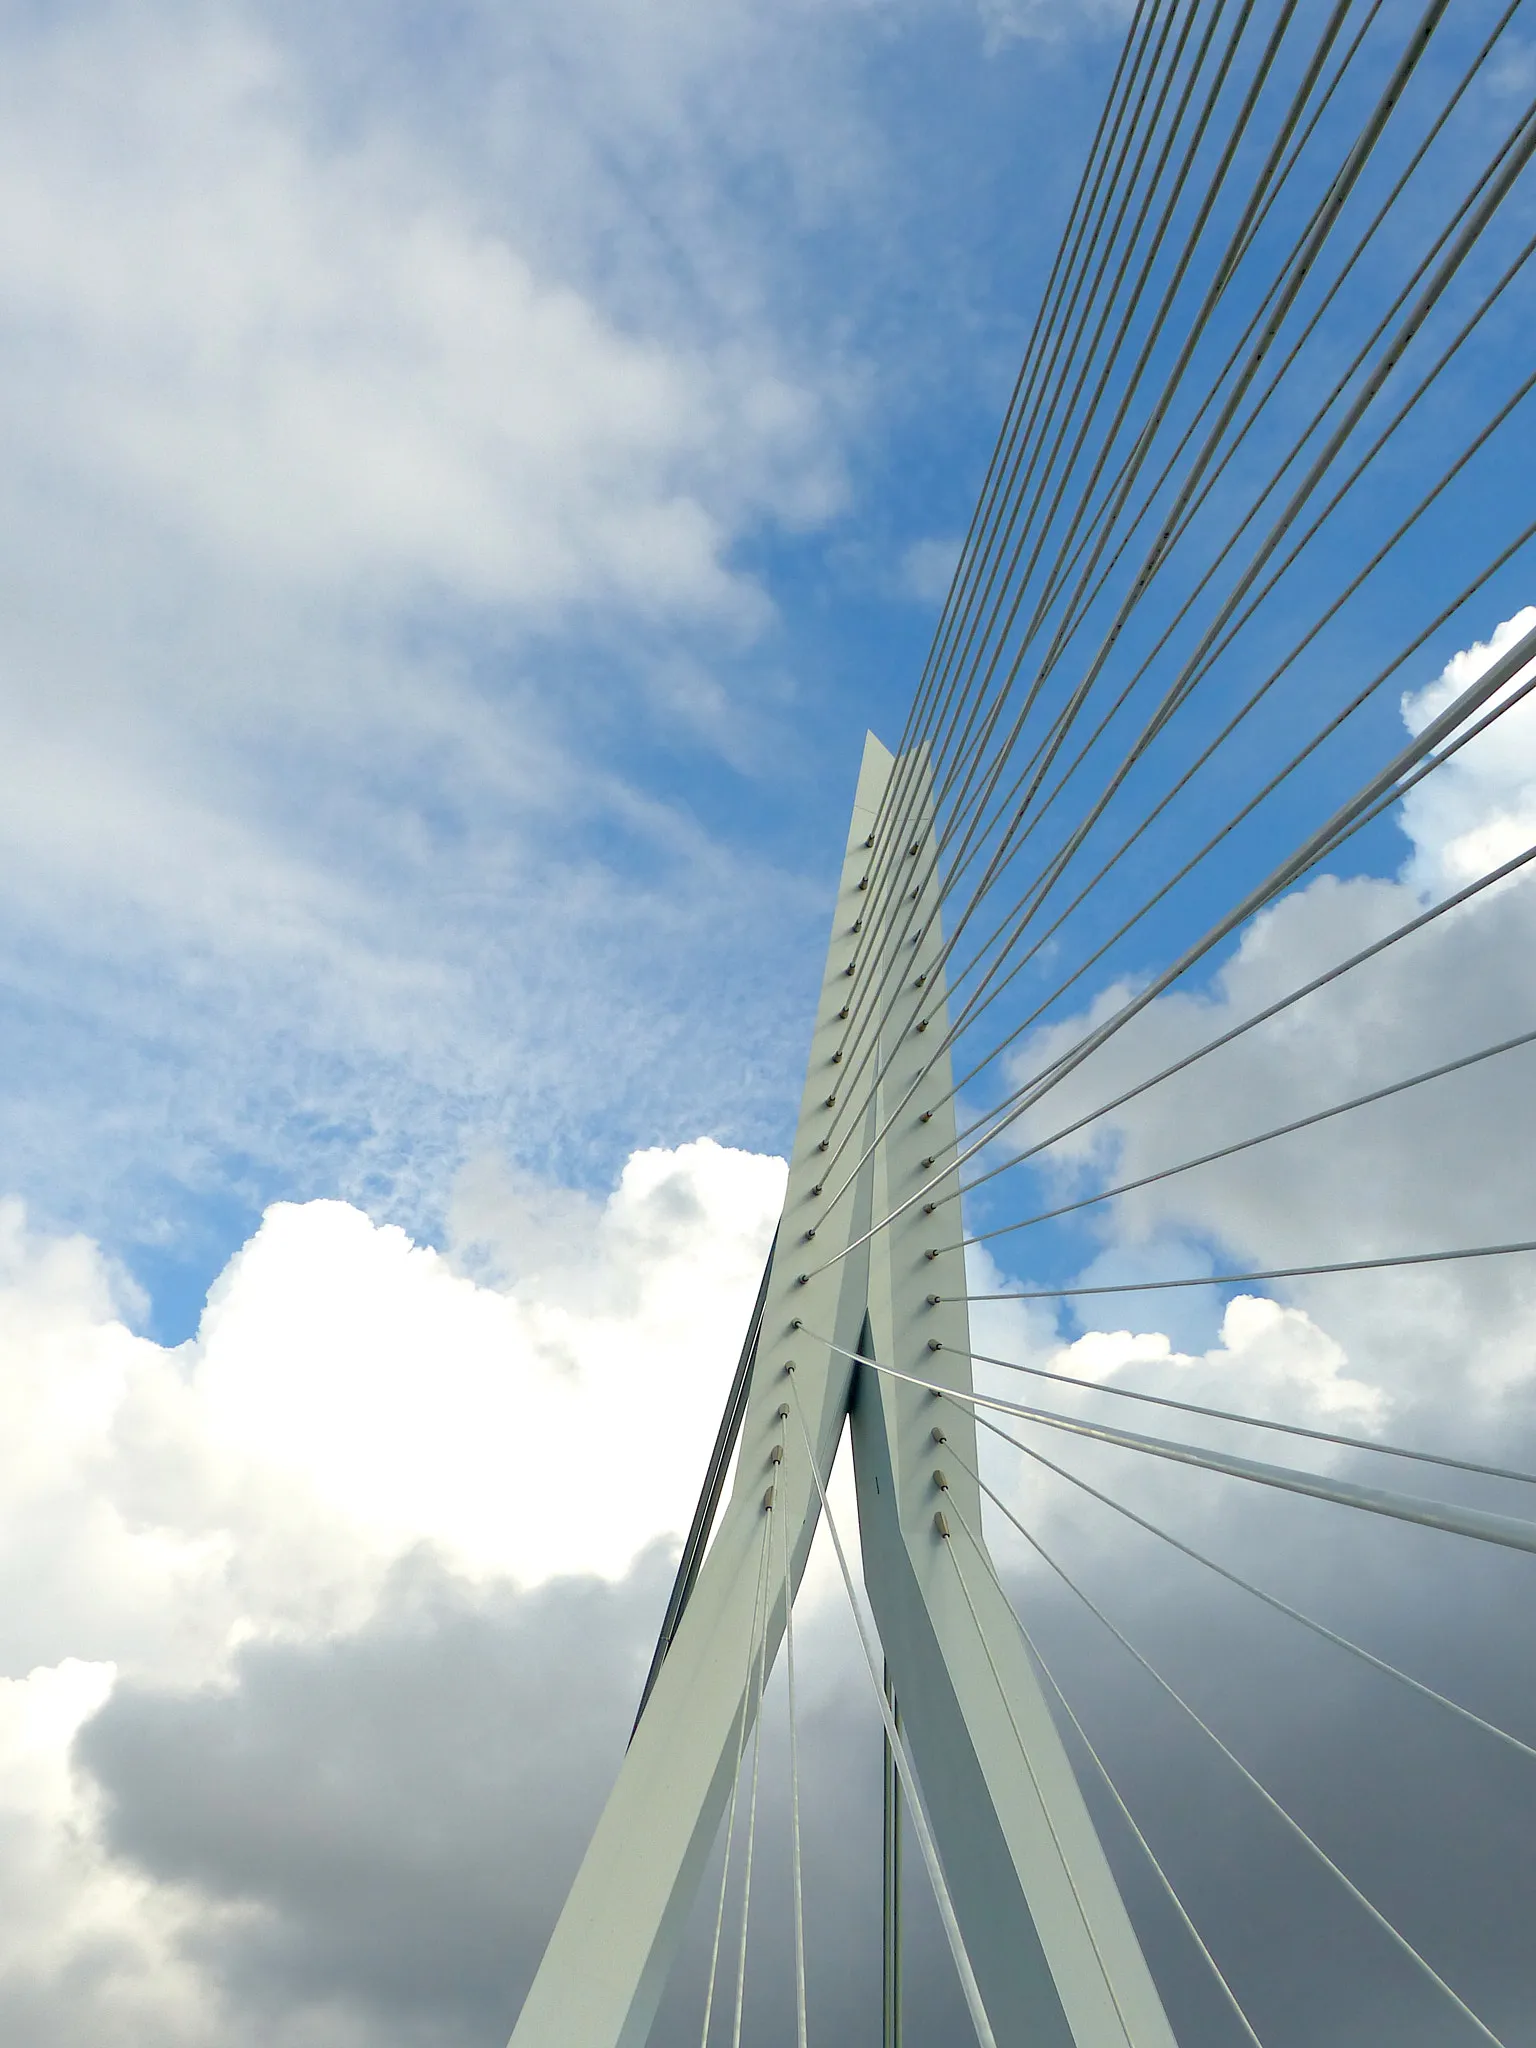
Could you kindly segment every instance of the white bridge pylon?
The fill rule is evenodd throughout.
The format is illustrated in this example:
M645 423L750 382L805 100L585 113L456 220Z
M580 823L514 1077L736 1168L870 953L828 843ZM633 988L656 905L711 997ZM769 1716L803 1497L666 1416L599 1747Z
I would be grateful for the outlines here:
M1174 2037L1009 1607L990 1570L960 1576L935 1516L942 1507L981 1539L980 1491L954 1458L943 1459L949 1501L936 1487L935 1414L967 1467L976 1467L974 1425L955 1403L852 1364L862 1340L896 1370L969 1390L970 1359L959 1201L913 1204L863 1242L864 1233L930 1180L956 1146L949 1058L932 1056L947 1030L931 805L923 762L898 763L872 734L865 745L779 1232L764 1285L756 1348L747 1365L734 1484L644 1705L623 1765L518 2019L511 2048L643 2048L694 1897L724 1816L757 1692L758 1654L772 1664L785 1626L785 1584L772 1572L766 1624L759 1609L766 1489L787 1521L790 1585L800 1585L821 1503L800 1426L780 1415L792 1383L824 1486L846 1426L851 1427L865 1585L901 1711L902 1731L979 1997L999 2048L1173 2048ZM862 1085L838 1094L871 1031L879 1036ZM904 843L872 843L883 795L898 772L904 780L879 831Z

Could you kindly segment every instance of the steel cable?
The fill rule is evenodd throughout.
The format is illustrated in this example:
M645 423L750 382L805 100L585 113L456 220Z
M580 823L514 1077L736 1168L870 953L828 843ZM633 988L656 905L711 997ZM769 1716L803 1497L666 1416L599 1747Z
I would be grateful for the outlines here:
M1290 1135L1359 1108L1385 1100L1432 1081L1458 1073L1481 1062L1536 1042L1535 1029L1309 1114L1197 1156L1007 1224L965 1236L962 1245L983 1243L1161 1182L1181 1174L1233 1156L1280 1137Z
M998 2048L968 1954L910 1761L885 1696L879 1660L871 1643L817 1460L792 1370L788 1374L791 1398L822 1515L833 1547L893 1757L907 1800L908 1808L971 2020L982 2048Z
M1030 1633L1001 1584L988 1551L957 1507L957 1517L1014 1619L1028 1655L1054 1695L1186 1929L1219 1986L1253 2048L1264 2048L1249 2018L1116 1785Z
M1299 1841L1325 1866L1397 1947L1494 2048L1503 2048L1501 2041L1395 1925L1352 1880L1138 1649L1133 1645L1042 1544L1007 1508L1001 1510L1033 1549L1202 1733L1212 1742Z
M1422 394L1428 385L1444 366L1472 328L1483 317L1487 310L1507 284L1519 266L1529 254L1532 245L1528 245L1515 265L1510 266L1494 289L1485 299L1471 320L1465 324L1456 341L1452 343L1450 348L1445 351L1428 377L1423 380L1415 393L1406 404L1402 407L1392 423L1378 439L1374 447L1358 466L1351 477L1335 496L1323 513L1315 522L1270 582L1255 600L1248 611L1229 632L1226 639L1222 642L1221 646L1228 644L1235 633L1263 600L1296 558L1302 549L1316 532L1323 521L1338 503L1347 489L1356 481L1366 465L1385 443L1386 440L1407 415L1412 406ZM1408 529L1414 521L1438 495L1450 480L1465 464L1473 452L1482 445L1502 418L1507 416L1513 405L1526 395L1530 387L1531 379L1527 379L1520 389L1501 411L1497 419L1486 428L1469 449L1464 451L1457 461L1415 510L1407 521L1402 522L1388 542L1379 550L1366 570L1356 577L1346 592L1340 598L1335 600L1334 605L1330 609L1329 616L1343 602L1345 598L1358 588L1368 574L1373 570ZM1113 792L1116 784L1112 783L1109 792L1099 800L1085 825L1078 828L1077 832L1073 836L1073 841L1055 861L1045 883L1036 885L1035 894L1035 900L1036 908L1043 898L1051 882L1062 872L1065 859L1070 857L1075 845L1080 845L1088 829L1102 810L1108 799L1108 794ZM945 958L952 951L955 942L959 935L960 926L957 926L946 943L944 954ZM964 1022L969 1020L971 1012L971 1007L968 1003L965 1017L953 1027L949 1035L952 1039ZM1272 676L1250 700L1249 708L1272 682L1275 678ZM988 971L987 981L996 972L1001 964L1001 955ZM1203 672L1208 672L1210 661L1214 660L1215 654L1221 652L1221 647L1217 647L1208 657ZM997 930L995 929L991 940L983 942L983 953L989 944L995 944L997 940ZM1214 748L1208 748L1201 757L1201 762L1195 765L1201 765L1209 757ZM1015 942L1022 925L1016 925L1013 938L1007 943L1011 946ZM1306 638L1315 637L1315 632L1320 629L1321 621ZM1160 810L1165 807L1166 803L1171 798L1165 798L1158 808ZM1018 970L1016 966L1007 977L1009 981ZM1065 777L1063 782L1057 785L1057 795L1064 786ZM1153 735L1161 728L1154 723ZM971 963L972 967L981 956L977 955ZM1187 776L1175 787L1182 787ZM1027 924L1029 913L1026 913L1023 922ZM1193 680L1198 682L1200 674L1196 674ZM1129 759L1133 759L1137 757L1135 750ZM973 896L972 907L979 898ZM1296 649L1289 659L1295 659ZM1124 693L1122 693L1121 703L1124 701ZM961 978L963 979L963 973L968 970L962 970ZM964 915L969 916L969 908ZM1010 913L1010 918L1014 917L1015 913ZM1078 758L1080 763L1082 757L1081 754ZM1229 724L1227 731L1232 729ZM963 926L964 917L960 922ZM1157 816L1157 810L1152 814ZM1102 732L1103 726L1098 729ZM1224 731L1222 738L1226 736ZM1305 640L1302 645L1306 644Z
M1363 816L1383 791L1394 788L1404 776L1536 656L1536 631L1534 627L1420 732L1340 810L1173 963L1046 1068L1011 1092L989 1115L989 1129L967 1145L962 1145L937 1174L838 1254L840 1258L926 1196L1043 1099L1045 1094L1099 1049L1256 912L1274 900L1338 844L1345 825ZM1525 864L1536 852L1533 847L1400 928L1391 938L1399 938ZM1249 1021L1246 1029L1383 949L1379 941ZM1019 1162L1020 1154L993 1173ZM990 1173L969 1184L977 1187Z
M1026 1456L1253 1597L1375 1669L1536 1762L1536 1749L1455 1701L1218 1562L1030 1446L1011 1436L979 1412L974 1419L983 1427ZM996 1505L1001 1506L1000 1497L952 1444L949 1453Z

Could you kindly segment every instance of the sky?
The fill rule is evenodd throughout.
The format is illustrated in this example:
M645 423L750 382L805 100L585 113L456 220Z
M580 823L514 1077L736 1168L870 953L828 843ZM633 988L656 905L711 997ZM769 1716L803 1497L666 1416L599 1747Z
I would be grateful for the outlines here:
M127 2048L460 2048L503 2039L618 1761L774 1221L860 742L903 721L1124 24L1117 7L1064 0L533 0L519 9L83 2L0 12L0 1021L0 2032L23 2048L98 2039ZM1508 2039L1535 1991L1517 1920L1531 1837L1529 1764L1220 1591L1054 1479L994 1468L1041 1528ZM978 1313L979 1349L1251 1411L1526 1465L1536 1462L1535 1278L1511 1260L1355 1281ZM1053 1241L1049 1275L1099 1282L1536 1234L1530 1055L1514 1053L1414 1098L1136 1197ZM1447 2022L999 1527L997 1557L1269 2041L1441 2043ZM1075 1193L1220 1141L1261 1097L1268 1123L1531 1026L1536 991L1530 886L1509 885L1094 1133L1036 1184ZM1061 1461L1532 1741L1523 1563L1260 1499L1093 1451ZM1518 711L1429 782L1363 848L1268 911L1195 987L1165 996L1052 1101L1085 1107L1530 842L1536 825L1536 719ZM806 1581L803 1715L818 1904L810 1960L827 2039L874 2039L879 1736L827 1556ZM1536 616L1518 568L1382 708L1375 740L1409 732ZM1235 2036L1125 1845L1114 1848L1184 2040L1216 2048ZM913 1903L911 2039L952 2038L958 2010L936 1923ZM748 2037L782 2038L787 1907L771 1894ZM691 1929L657 2043L696 2039L704 1924ZM1017 1051L1018 1075L1115 1002L1130 967ZM1001 1289L1041 1278L1005 1238L972 1271ZM1536 66L1528 32L1491 86L1490 123ZM782 1800L767 1801L763 1856L784 1859Z

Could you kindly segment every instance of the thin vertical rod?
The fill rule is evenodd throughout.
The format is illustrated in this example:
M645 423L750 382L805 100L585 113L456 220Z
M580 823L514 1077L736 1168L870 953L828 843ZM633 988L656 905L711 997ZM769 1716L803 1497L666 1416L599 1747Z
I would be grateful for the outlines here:
M882 2048L902 2048L903 1995L902 1986L902 1793L889 1725L883 1733L883 1903L882 1932ZM888 1663L884 1669L884 1693L898 1738L901 1724L900 1709L894 1691Z

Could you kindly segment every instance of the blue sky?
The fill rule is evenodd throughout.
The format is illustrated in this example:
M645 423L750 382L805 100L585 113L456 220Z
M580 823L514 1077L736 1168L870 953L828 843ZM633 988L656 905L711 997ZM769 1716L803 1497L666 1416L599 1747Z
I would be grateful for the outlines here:
M342 1193L432 1235L463 1152L487 1145L578 1185L606 1184L632 1145L698 1135L783 1146L831 870L863 727L899 728L991 438L1114 36L1070 12L946 7L669 10L374 11L365 30L304 10L84 7L10 19L12 307L4 326L12 480L4 515L15 579L4 653L16 785L1 915L9 976L0 1026L5 1182L46 1223L87 1228L142 1280L159 1334L187 1334L209 1280L273 1196Z

